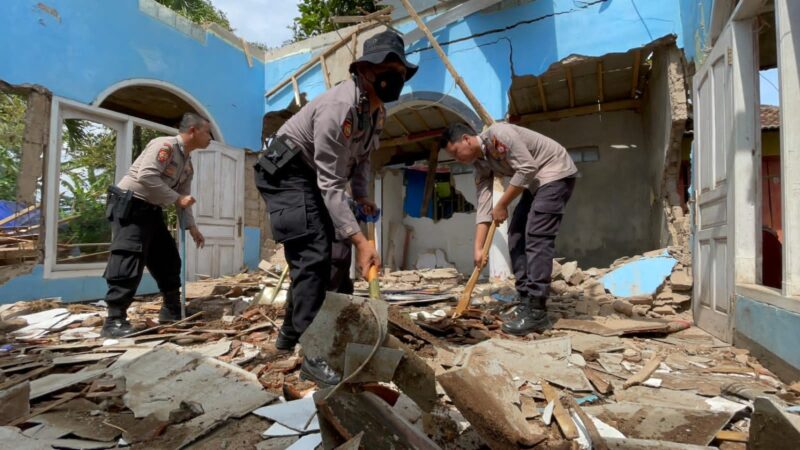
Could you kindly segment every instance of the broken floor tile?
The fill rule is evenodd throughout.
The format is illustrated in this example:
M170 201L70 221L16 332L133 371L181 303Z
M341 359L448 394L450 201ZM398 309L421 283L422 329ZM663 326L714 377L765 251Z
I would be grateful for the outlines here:
M314 450L322 443L322 439L320 433L314 433L302 437L297 441L290 446L285 449L287 450Z
M319 424L316 417L309 423L309 419L316 415L316 407L312 397L305 398L283 403L278 403L259 408L253 411L253 414L266 418L292 429L305 432L319 430Z
M280 437L299 436L303 433L302 432L287 427L277 422L272 425L264 432L260 435L264 438Z
M723 412L716 412L688 409L677 407L665 407L634 403L618 403L599 406L584 407L585 411L617 429L627 437L657 440L699 445L707 445L712 442L716 433L720 430L730 421L732 414Z
M75 373L59 374L53 374L34 380L31 384L30 400L33 400L68 387L77 384L89 381L105 373L107 369L99 369L95 370L83 370Z
M125 366L120 376L125 379L127 392L123 398L126 404L134 413L137 418L153 415L161 420L168 420L171 412L180 409L181 402L193 402L200 405L204 413L187 421L171 427L182 439L175 445L182 446L187 445L228 418L239 418L251 412L260 406L273 400L276 396L265 391L255 375L232 365L188 351L171 344L164 344L137 358Z
M268 439L256 444L256 450L285 450L300 439L298 436L293 436L291 437L280 437L272 438Z
M757 450L763 450L784 448L789 443L800 443L800 417L782 411L782 407L774 401L765 397L755 399L754 410L749 433L748 449Z

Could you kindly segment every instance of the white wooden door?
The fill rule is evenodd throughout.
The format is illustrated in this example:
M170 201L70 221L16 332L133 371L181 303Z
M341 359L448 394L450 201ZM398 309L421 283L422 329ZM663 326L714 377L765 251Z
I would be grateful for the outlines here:
M197 199L193 209L196 224L206 240L204 249L197 249L187 231L187 280L191 281L208 276L213 278L238 273L243 265L244 166L245 162L245 152L241 149L233 148L213 141L207 149L192 152L192 159L195 171L192 187L192 195Z
M695 235L693 253L694 295L693 307L694 319L698 326L724 341L730 342L732 337L734 252L733 245L733 204L731 171L734 136L734 93L733 34L730 24L722 33L703 66L694 77L694 98L695 138L694 149Z

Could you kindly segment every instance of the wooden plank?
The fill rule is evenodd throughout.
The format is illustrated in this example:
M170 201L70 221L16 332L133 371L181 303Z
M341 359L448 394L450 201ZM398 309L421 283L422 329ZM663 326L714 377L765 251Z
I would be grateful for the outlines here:
M636 98L636 93L638 86L638 82L641 63L641 50L636 50L634 54L634 64L632 70L632 77L631 98Z
M598 60L597 67L597 95L598 103L604 103L604 83L603 62Z
M566 439L571 440L577 439L579 435L576 425L566 410L561 402L559 392L543 379L540 380L542 390L548 403L552 401L554 404L554 410L553 414Z
M330 75L325 56L320 56L319 61L321 66L324 79L325 83L326 89L330 89L332 87L332 83L330 77Z
M721 430L715 435L715 439L720 441L731 442L747 443L749 438L749 434L744 432L733 431Z
M544 112L548 112L548 108L547 103L545 92L542 80L542 77L538 77L537 80L539 94L540 100L541 105Z
M493 124L494 120L477 98L451 63L449 59L425 23L421 19L408 0L401 0L405 9L416 23L419 28L425 35L459 87L467 98L486 126Z
M4 225L13 221L27 214L37 208L37 205L34 204L15 213L7 217L0 220L0 226Z
M296 77L292 76L291 81L293 88L295 103L296 103L298 107L302 106L299 86Z
M581 408L573 397L568 395L566 398L567 402L572 410L577 414L583 424L585 429L589 435L591 442L592 450L609 450L608 446L592 420L586 412Z
M352 42L354 46L351 52L354 52L357 39L357 34L375 27L376 23L361 24L354 30L343 36L341 40L333 44L321 53L320 56L327 56L349 43ZM291 79L299 77L308 70L319 64L319 58L315 58L302 66L291 75L283 80L266 93L266 97L271 97L287 85L291 83Z
M570 108L575 108L575 98L574 85L572 73L571 68L567 67L565 68L566 80L568 89Z
M660 365L663 360L662 356L657 355L648 361L642 369L638 372L630 377L625 381L623 385L623 389L626 389L632 386L640 384L647 380L656 370Z
M382 140L380 144L380 148L384 148L405 145L439 137L446 128L438 128L433 130L417 133L413 133L391 138L386 140Z
M438 161L439 147L438 143L435 143L431 151L428 163L428 171L426 175L426 179L423 198L420 211L420 217L427 217L434 188L435 182L435 176L438 165Z
M637 110L641 108L641 101L637 99L622 100L600 104L583 106L572 108L546 112L528 114L520 116L514 123L527 123L546 120L554 120L598 113L619 111L626 110Z
M358 37L357 33L352 34L351 43L351 49L350 47L352 60L354 62L357 58L357 51Z
M612 390L611 385L608 381L604 379L594 370L585 366L583 369L584 373L591 383L594 386L598 393L605 395L609 394Z

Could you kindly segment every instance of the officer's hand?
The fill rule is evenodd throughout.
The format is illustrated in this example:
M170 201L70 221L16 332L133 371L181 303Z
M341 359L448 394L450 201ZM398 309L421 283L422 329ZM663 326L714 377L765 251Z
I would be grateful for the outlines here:
M187 208L193 205L196 201L193 196L189 195L183 195L185 196L180 196L176 202L176 205L181 208Z
M367 279L368 274L370 267L375 266L380 270L381 266L381 261L379 256L375 247L366 240L363 241L363 242L357 245L356 249L357 253L356 260L359 269L363 278Z
M196 226L192 226L189 230L190 233L195 243L198 248L203 248L205 243L205 240L203 235Z
M365 215L370 216L374 215L378 209L376 204L365 197L361 197L357 199L356 198L356 202L362 206L362 209Z
M503 223L508 217L508 208L500 204L498 204L493 208L492 213L492 218L498 225Z
M478 248L474 250L474 261L475 267L483 267L487 264L488 260L488 254L484 256L482 248Z

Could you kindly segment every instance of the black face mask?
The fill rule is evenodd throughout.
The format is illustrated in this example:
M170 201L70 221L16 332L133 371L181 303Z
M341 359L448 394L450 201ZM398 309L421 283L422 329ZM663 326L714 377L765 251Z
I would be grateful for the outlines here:
M396 71L388 71L377 75L373 83L373 87L377 95L382 102L387 103L395 101L399 98L401 92L404 85L404 75Z

